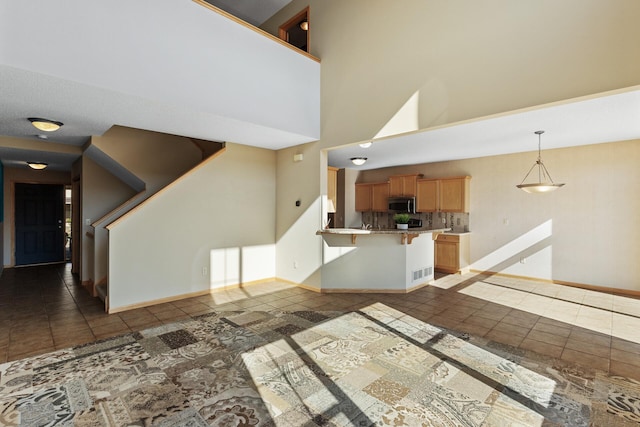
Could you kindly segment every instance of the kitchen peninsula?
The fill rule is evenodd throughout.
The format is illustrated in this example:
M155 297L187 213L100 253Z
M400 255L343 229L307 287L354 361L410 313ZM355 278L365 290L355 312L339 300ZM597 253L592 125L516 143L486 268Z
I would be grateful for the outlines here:
M325 243L321 279L322 292L351 292L356 291L369 292L406 293L428 284L434 279L434 237L450 229L411 229L407 230L385 229L380 230L372 229L339 228L318 230L316 234L322 236Z

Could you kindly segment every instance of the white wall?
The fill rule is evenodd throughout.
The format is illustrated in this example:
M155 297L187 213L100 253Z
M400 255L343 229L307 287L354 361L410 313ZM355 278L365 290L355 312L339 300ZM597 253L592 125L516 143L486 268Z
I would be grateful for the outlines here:
M191 172L155 195L126 216L109 226L110 237L109 252L109 306L112 310L156 300L203 292L222 286L275 277L275 246L276 154L272 151L228 143L224 152L207 160Z
M80 0L62 0L55 3L45 0L34 0L27 2L0 2L0 63L17 69L33 71L65 80L129 95L128 101L137 103L142 99L162 104L167 115L162 132L205 139L279 145L317 139L319 132L319 83L320 67L318 63L244 26L189 0L156 0L95 2ZM158 124L157 118L145 117L142 111L135 123L131 123L131 118L123 115L116 124L142 128ZM57 49L40 49L44 40Z
M412 172L424 173L425 178L471 175L470 196L471 263L473 269L495 271L510 274L621 289L640 291L640 245L640 225L637 220L640 214L640 156L640 140L635 140L553 150L542 150L543 161L556 182L565 182L565 186L552 193L539 195L526 193L516 188L537 157L535 152L390 168L361 172L359 182L374 182L384 180L391 175ZM524 265L519 261L525 257Z

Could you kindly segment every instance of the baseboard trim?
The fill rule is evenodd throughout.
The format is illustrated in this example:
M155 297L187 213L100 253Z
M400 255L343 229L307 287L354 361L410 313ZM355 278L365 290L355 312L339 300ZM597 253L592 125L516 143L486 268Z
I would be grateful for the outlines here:
M113 314L125 311L152 306L175 301L212 294L221 291L240 288L280 280L276 278L267 278L243 283L223 286L215 288L167 297L148 301L140 303L132 304L115 308L109 308L108 313Z
M516 275L490 271L485 271L470 269L471 273L492 275L502 277L530 280L552 284L557 284L589 290L624 296L640 297L640 291L606 287L566 281L549 279L544 279L526 276Z
M434 283L431 280L430 282L426 282L407 289L359 289L341 288L321 289L320 293L342 293L365 294L383 293L386 294L407 294Z

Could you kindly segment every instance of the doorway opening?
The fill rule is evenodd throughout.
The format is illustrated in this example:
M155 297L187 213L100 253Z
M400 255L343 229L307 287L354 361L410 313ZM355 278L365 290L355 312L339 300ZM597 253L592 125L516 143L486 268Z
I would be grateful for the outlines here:
M65 232L64 227L65 205L64 190L66 185L58 184L45 184L15 183L15 197L14 201L15 211L15 266L60 262L65 261Z
M310 26L309 21L309 8L307 7L289 20L279 27L279 38L292 45L308 53L309 51L309 30Z

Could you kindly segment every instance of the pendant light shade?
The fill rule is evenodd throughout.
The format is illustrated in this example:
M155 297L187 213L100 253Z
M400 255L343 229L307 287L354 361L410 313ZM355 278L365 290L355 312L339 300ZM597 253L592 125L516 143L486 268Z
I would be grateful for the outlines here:
M538 157L536 161L525 176L521 183L516 187L528 193L544 193L554 191L566 184L562 183L554 183L550 175L541 158L541 135L545 132L541 130L534 133L538 135ZM538 182L526 183L525 182L531 173L537 167Z

